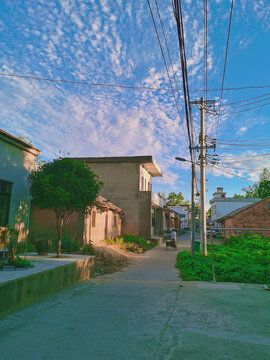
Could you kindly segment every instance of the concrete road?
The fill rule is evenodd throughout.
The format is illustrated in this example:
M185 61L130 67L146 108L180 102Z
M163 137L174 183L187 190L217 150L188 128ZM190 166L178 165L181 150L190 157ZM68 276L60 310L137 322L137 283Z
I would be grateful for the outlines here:
M218 360L270 360L270 291L263 290L261 286L223 283L215 284L204 282L182 282L174 268L176 252L172 250L166 252L163 244L146 254L135 264L120 272L69 288L34 305L8 316L0 321L0 360L37 360L41 359L86 360L106 359L129 360L175 359ZM188 237L180 239L181 247L189 247Z

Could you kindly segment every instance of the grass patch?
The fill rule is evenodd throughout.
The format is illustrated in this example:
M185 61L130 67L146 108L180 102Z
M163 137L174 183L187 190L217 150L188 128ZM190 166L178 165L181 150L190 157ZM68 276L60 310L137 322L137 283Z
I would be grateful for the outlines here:
M141 253L151 249L157 245L157 241L154 240L148 241L143 237L139 237L133 234L125 234L120 237L118 237L106 239L107 244L112 244L117 245L124 250L127 250L132 252Z
M258 283L265 284L269 283L270 275L270 238L265 238L261 235L250 234L246 234L240 237L233 236L226 240L223 245L214 245L213 248L215 268L216 281L223 282ZM212 281L211 262L211 249L208 244L208 256L206 257L197 252L192 259L188 250L178 253L177 258L176 266L180 271L181 276L183 280L194 281Z

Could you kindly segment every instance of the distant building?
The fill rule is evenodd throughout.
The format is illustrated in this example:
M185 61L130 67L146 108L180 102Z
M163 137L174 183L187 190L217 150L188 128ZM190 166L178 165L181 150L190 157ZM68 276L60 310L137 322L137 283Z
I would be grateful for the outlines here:
M180 225L181 229L187 229L189 226L189 213L190 213L189 209L189 205L177 205L175 206L168 206L170 209L179 214L180 218Z
M29 194L30 185L28 180L29 172L35 168L35 157L39 155L40 151L37 149L16 137L0 129L0 234L4 235L5 230L7 226L15 227L19 232L19 240L24 240L29 228L30 202L30 192Z
M132 233L139 236L150 238L155 234L163 233L163 224L164 220L162 214L163 200L156 196L153 196L152 189L152 179L155 177L161 177L162 173L159 167L151 156L128 156L126 157L101 157L79 158L74 158L75 160L84 161L94 173L99 175L104 184L100 191L100 194L114 203L126 212L125 220L122 225L122 229L123 233Z
M270 197L265 198L265 199L257 201L233 211L217 220L221 228L237 228L260 229L270 229ZM240 232L227 230L223 232L225 232L225 236L228 237L233 233L239 235L240 235L249 231ZM270 235L270 231L265 231L253 230L252 233L262 234L268 238Z
M233 211L248 205L255 203L261 199L255 198L242 198L230 197L226 197L226 192L223 191L223 187L218 187L216 192L214 194L213 192L213 197L210 201L211 209L211 220L214 224L214 226L218 226L217 219L218 219Z

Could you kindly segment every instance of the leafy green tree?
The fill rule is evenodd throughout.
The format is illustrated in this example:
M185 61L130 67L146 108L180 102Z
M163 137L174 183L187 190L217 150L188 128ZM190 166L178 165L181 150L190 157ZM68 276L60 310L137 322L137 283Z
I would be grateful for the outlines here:
M184 198L181 192L178 193L178 194L174 192L170 192L168 195L167 200L167 205L173 206L178 205L182 205L184 200Z
M265 168L260 176L259 182L247 188L242 189L245 193L245 197L248 198L261 198L263 199L269 196L270 196L270 171Z
M81 212L85 214L89 213L102 184L99 180L97 175L94 174L85 163L68 158L57 159L52 162L45 163L39 168L31 173L29 177L31 185L30 191L33 199L41 209L50 209L54 211L56 215L58 242L57 256L61 257L61 242L64 230L70 216L74 212Z
M245 198L245 196L243 195L238 194L234 194L234 196L232 197L239 198Z

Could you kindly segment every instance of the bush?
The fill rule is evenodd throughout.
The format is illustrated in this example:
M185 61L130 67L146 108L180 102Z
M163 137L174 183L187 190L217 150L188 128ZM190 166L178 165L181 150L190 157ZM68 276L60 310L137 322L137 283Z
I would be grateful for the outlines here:
M121 247L122 249L127 250L134 252L141 253L150 249L156 246L158 242L154 241L148 241L143 237L139 237L133 234L125 234L120 237L106 239L107 243L110 244L115 244Z
M86 255L93 255L94 253L94 249L92 244L90 243L86 245L82 248L81 253L81 254Z
M256 283L269 283L270 273L270 238L265 238L260 235L250 234L246 234L240 237L233 236L226 240L224 245L213 245L213 249L215 268L216 281L229 282ZM199 253L195 253L194 257L190 257L190 251L185 251L178 253L176 266L180 271L181 277L185 280L193 280L212 281L211 264L211 249L208 245L208 256L206 257Z
M62 237L61 244L61 251L64 253L69 253L76 252L80 250L80 240L78 239L73 240L71 236L65 232L64 232ZM54 239L52 243L52 247L51 247L50 251L55 252L57 252L58 246L58 240L56 239Z

